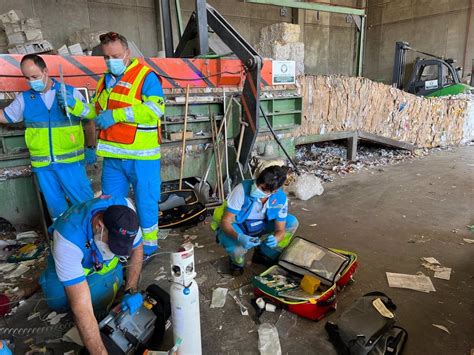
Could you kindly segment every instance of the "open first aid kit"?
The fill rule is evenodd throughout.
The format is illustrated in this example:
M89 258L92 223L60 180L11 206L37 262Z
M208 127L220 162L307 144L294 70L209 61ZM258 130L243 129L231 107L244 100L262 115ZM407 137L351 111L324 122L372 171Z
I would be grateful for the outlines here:
M266 297L289 311L306 318L313 320L320 320L330 311L335 309L337 304L336 291L341 290L352 281L358 264L357 255L351 252L335 249L326 248L303 238L295 236L279 258L278 264L271 267L253 279L254 292L257 297Z

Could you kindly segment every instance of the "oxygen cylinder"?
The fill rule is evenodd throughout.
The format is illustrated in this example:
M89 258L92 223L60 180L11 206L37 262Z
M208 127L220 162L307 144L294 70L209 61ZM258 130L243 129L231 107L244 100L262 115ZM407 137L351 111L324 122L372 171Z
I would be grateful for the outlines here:
M177 252L171 254L171 272L173 282L170 289L170 293L172 313L173 334L175 344L179 344L177 351L177 355L202 354L201 343L200 313L199 304L199 293L198 286L195 280L196 274L194 266L194 246L190 243L184 243Z

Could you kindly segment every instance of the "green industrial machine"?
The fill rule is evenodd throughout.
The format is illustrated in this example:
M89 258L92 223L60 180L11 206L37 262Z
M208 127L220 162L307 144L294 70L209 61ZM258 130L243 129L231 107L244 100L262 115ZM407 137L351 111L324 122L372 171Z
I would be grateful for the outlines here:
M2 200L0 207L0 215L16 225L23 224L33 226L43 221L39 197L29 165L29 156L24 139L24 128L21 124L13 126L0 126L0 193ZM184 177L203 176L212 154L210 121L212 116L220 126L224 115L224 98L221 91L216 93L201 95L192 95L189 106L187 131L192 134L192 138L187 139L186 163L184 169ZM184 126L185 104L178 99L180 95L167 95L166 114L162 122L162 130L163 134L161 175L163 181L177 180L179 176L179 166L181 150L181 136ZM269 119L274 130L280 133L288 133L301 124L302 110L302 97L290 91L265 93L261 98L262 107ZM228 136L227 147L229 155L229 163L232 167L235 162L235 153L234 140L239 134L243 109L240 103L239 93L226 95L226 106L232 101L231 113L228 118ZM100 163L95 167L88 167L88 173L95 191L100 190ZM262 138L270 133L263 119L259 123L259 134ZM213 187L217 179L214 163L208 177L208 181ZM261 148L266 144L275 144L275 152L280 153L275 142L257 139L256 148ZM294 152L294 144L292 139L283 139L283 143L287 151ZM0 108L4 107L12 100L1 100ZM170 139L172 133L178 133L179 138L175 140ZM208 102L202 102L202 98L209 98Z
M444 58L412 48L408 42L396 42L394 66L393 71L392 86L397 88L419 96L436 97L462 94L465 93L474 93L474 88L461 82L459 75L460 68L454 68L455 61L450 58ZM417 58L413 66L408 82L405 83L406 56L408 51L413 51L425 55L430 58Z

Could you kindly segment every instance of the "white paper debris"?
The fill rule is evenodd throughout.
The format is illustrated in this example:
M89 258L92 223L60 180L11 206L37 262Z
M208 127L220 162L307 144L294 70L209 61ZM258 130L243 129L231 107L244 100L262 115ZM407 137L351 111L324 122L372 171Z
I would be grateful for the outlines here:
M47 321L48 319L48 321L54 318L57 314L58 313L54 311L49 314L48 315L46 318Z
M308 225L312 227L314 227L318 225L315 223L313 224Z
M436 259L433 257L423 257L422 259L431 264L435 264L440 265L440 262Z
M15 270L8 274L4 276L6 280L7 279L14 278L18 277L22 275L29 270L29 267L23 264L19 264L17 268Z
M463 238L463 241L469 244L473 244L474 243L474 239Z
M37 313L32 313L34 314L29 315L27 319L28 321L36 318L40 316L41 313L39 312L35 312Z
M153 280L158 281L165 279L166 277L166 275L162 274L159 275Z
M61 319L67 315L67 313L60 313L62 314L58 314L53 317L54 318L49 319L49 321L51 325L55 325L59 323Z
M212 299L211 303L210 308L221 308L225 305L226 297L228 290L227 288L220 288L220 287L213 290Z
M14 269L17 265L14 263L4 263L0 264L0 273L7 272L9 272Z
M390 287L399 288L403 288L410 289L427 293L436 291L429 276L426 276L422 274L418 275L413 275L394 273L386 272L387 279Z
M28 231L26 232L18 233L16 236L16 240L26 239L27 238L31 238L35 239L39 237L39 235L34 231Z
M435 271L434 276L436 278L446 280L450 280L451 273L452 269L447 267L440 267Z
M259 326L258 331L259 336L258 345L259 350L261 355L281 355L282 353L279 338L278 331L274 324L264 323Z
M194 242L194 246L199 249L202 248L204 248L204 245L198 245L200 244L196 242L195 244Z
M449 331L445 326L436 324L433 324L431 325L442 330L448 333L449 335L450 333Z
M306 208L300 208L304 211L305 211L309 212L310 210Z

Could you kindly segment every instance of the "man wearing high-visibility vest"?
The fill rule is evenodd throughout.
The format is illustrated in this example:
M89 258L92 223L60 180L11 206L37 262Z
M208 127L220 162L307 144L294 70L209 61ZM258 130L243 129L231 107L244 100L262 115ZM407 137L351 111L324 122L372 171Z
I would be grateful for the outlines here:
M107 313L112 305L121 286L125 284L125 292L121 302L121 308L133 314L143 305L143 297L138 290L139 279L143 263L143 254L141 234L139 227L138 218L133 205L128 199L120 197L102 196L101 197L73 206L55 221L50 229L53 237L51 251L46 268L40 277L39 282L43 290L45 299L50 309L60 312L68 310L72 311L76 325L82 340L90 354L108 354L101 339L96 318ZM123 277L125 267L127 270L125 283ZM126 266L121 264L129 257Z
M31 89L18 95L14 101L2 111L0 108L0 123L12 124L22 122L26 125L25 137L26 143L29 150L32 169L37 178L39 187L43 194L51 217L55 219L68 209L69 203L76 204L93 198L93 192L84 167L84 158L89 165L95 163L95 127L93 122L85 123L87 147L84 147L84 133L79 116L67 116L60 99L60 83L49 77L45 61L39 56L35 54L28 54L21 59L21 70ZM80 102L84 99L77 90L66 84L66 92Z
M92 104L85 104L68 94L66 100L72 114L94 120L100 131L96 154L103 157L102 188L103 194L124 197L128 195L131 183L135 195L137 211L143 235L144 255L151 255L157 248L158 218L158 205L160 193L160 120L164 113L164 100L162 87L158 76L148 67L139 63L136 58L132 58L126 38L116 32L110 32L100 36L102 50L108 70L98 82L95 96Z

